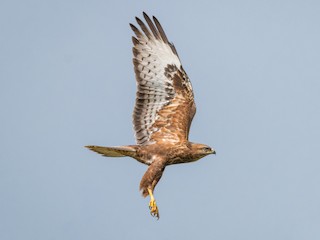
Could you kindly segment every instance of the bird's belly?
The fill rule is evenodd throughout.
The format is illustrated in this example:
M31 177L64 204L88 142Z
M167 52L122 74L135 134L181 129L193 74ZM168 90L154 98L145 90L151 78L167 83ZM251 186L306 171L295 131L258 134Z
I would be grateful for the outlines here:
M196 161L196 159L186 158L187 157L181 158L182 157L178 157L176 158L170 159L167 161L167 165L180 164L184 163L188 163Z

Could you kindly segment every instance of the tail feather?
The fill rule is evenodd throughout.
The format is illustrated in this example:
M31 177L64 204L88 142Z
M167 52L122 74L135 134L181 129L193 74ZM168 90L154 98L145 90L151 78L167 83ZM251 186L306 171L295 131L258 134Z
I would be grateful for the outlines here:
M111 147L93 146L84 146L87 148L95 152L107 157L123 157L127 156L134 157L136 153L136 150L134 146L125 146Z

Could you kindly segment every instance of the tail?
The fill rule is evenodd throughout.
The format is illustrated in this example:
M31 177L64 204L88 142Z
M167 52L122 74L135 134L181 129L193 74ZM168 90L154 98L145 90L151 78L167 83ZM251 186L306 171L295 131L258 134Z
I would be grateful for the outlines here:
M95 152L107 157L126 157L124 156L134 157L136 154L136 150L135 146L123 146L111 147L93 146L84 146L87 148Z

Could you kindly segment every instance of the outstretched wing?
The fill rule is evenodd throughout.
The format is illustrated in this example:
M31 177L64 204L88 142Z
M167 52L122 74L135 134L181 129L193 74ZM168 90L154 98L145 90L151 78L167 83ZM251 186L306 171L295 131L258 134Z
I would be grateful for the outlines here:
M173 44L169 42L158 20L154 16L152 21L147 14L143 13L145 19L147 23L148 27L138 18L136 18L137 22L142 30L142 32L132 24L129 24L137 37L132 37L134 46L133 51L134 56L133 61L137 84L137 88L136 101L133 114L133 120L135 133L137 144L148 144L164 142L170 144L176 144L187 140L191 122L196 110L192 88L190 81L186 73L183 69L176 50Z

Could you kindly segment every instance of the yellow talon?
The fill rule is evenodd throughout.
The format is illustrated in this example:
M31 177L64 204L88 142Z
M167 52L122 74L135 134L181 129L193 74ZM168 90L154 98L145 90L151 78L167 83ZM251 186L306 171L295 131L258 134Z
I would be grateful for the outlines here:
M148 188L148 191L150 196L150 200L149 205L150 213L153 217L157 217L158 220L159 218L159 213L157 205L151 189Z

